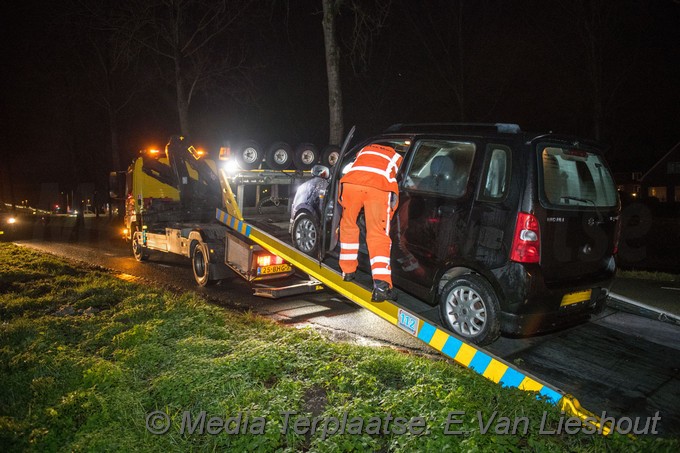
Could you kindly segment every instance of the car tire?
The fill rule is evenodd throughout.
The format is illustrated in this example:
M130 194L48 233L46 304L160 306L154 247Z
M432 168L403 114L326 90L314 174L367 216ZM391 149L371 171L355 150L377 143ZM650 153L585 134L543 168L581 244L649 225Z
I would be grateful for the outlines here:
M210 280L210 265L209 256L207 248L207 244L196 241L193 241L191 247L191 256L192 268L195 280L198 286L203 287L211 285L216 282L214 280Z
M252 140L248 140L238 144L236 148L235 157L242 170L250 170L257 169L260 165L263 159L263 152L259 143Z
M319 154L318 150L315 145L308 143L303 143L297 146L294 154L293 159L296 169L304 171L310 169L318 162L319 158Z
M140 262L148 260L149 256L149 252L147 247L143 245L142 235L142 231L135 231L132 236L131 242L132 248L132 253L136 260Z
M328 145L323 149L321 160L322 164L330 168L332 168L337 162L339 158L340 154L340 147L336 145Z
M490 344L500 336L500 322L499 317L500 309L497 295L491 286L484 278L477 274L466 274L452 279L445 286L440 296L440 314L445 327L466 340L478 345Z
M291 234L292 238L292 242L297 249L306 254L311 256L315 256L318 250L319 244L320 231L318 221L311 215L305 212L304 212L297 215L294 221Z
M290 168L293 160L293 152L292 148L288 143L282 142L278 142L271 145L268 149L265 155L265 162L270 169L277 170L284 170Z

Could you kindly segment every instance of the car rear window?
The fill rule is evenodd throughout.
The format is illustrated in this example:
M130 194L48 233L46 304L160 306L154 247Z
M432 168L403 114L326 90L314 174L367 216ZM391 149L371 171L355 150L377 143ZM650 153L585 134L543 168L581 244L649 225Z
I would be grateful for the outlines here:
M615 185L610 173L601 156L587 151L548 145L541 147L542 192L545 196L544 203L552 206L569 207L587 206L596 207L614 207L617 203L617 194Z

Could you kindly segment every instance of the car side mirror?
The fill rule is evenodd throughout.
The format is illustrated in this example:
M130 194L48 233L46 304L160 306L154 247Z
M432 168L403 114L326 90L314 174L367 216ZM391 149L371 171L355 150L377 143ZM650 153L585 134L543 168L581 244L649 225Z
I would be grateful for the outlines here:
M325 179L329 179L330 177L330 170L328 167L321 165L314 165L311 169L311 173L313 176L318 177Z

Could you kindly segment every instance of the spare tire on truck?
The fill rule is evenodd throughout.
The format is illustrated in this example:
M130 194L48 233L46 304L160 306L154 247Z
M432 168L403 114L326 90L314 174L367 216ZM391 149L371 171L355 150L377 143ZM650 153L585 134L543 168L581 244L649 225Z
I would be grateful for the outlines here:
M293 161L293 152L292 148L288 143L282 142L276 142L269 147L265 155L265 162L270 169L277 170L284 170L290 168Z
M330 168L334 166L337 162L340 156L340 147L337 145L329 145L324 148L322 153L321 162L324 165Z
M257 169L260 165L264 157L264 153L259 143L253 140L246 140L236 145L234 156L242 170L250 170Z
M303 143L298 145L295 151L293 159L295 166L298 170L309 170L312 166L316 164L319 159L319 153L317 148L314 144L308 143Z

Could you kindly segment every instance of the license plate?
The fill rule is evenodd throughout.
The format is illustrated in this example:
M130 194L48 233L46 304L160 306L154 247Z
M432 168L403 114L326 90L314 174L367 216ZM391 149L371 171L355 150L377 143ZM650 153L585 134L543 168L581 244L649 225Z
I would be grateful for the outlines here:
M561 307L587 301L590 301L592 292L591 288L590 290L581 291L565 295L562 299L561 303Z
M279 265L272 265L268 266L258 267L257 272L258 275L265 275L288 272L292 270L292 266L289 264L281 264Z

